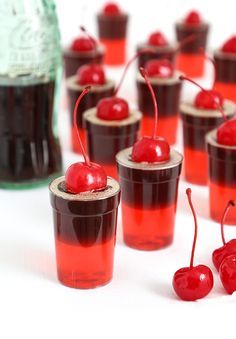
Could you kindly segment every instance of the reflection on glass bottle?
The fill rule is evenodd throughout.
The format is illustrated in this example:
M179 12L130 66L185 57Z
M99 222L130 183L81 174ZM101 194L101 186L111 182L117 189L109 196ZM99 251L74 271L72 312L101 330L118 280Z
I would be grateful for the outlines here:
M0 58L0 187L24 187L37 185L46 182L61 172L61 152L56 130L56 123L55 119L58 109L58 92L61 76L61 61L60 38L55 6L52 0L0 0L0 37L1 41Z

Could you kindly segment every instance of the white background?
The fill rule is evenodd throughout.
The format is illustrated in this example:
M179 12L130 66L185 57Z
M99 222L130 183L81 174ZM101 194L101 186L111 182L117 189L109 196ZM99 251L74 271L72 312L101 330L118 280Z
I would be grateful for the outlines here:
M95 290L76 290L65 287L59 284L56 277L52 220L47 188L16 192L0 190L0 339L75 338L195 338L235 336L235 322L236 296L225 295L215 271L215 286L213 291L206 299L192 303L188 303L178 300L173 293L171 283L173 273L179 268L188 264L189 260L193 234L193 222L185 195L186 182L181 181L180 187L175 240L174 245L164 250L152 252L140 252L125 247L122 241L121 226L119 222L115 262L114 278L111 284ZM145 1L119 1L131 14L132 18L130 28L131 52L135 42L144 40L150 31L161 28L170 39L174 39L172 23L183 16L187 10L193 7L202 10L205 18L214 24L210 42L212 47L217 46L235 30L235 1L183 0ZM209 220L208 213L208 189L192 186L194 203L199 217L199 235L195 262L212 266L211 256L212 250L221 245L219 225ZM83 23L91 32L95 32L94 13L101 7L102 1L57 0L63 44L67 44L77 32L77 27ZM67 111L61 110L59 119L64 153L65 166L77 160L77 156L69 152ZM123 87L126 98L134 99L133 73L131 70ZM236 230L229 226L226 231L229 238L236 236ZM108 74L118 79L121 70L108 70ZM181 150L181 136L177 148ZM185 97L191 92L185 90ZM210 78L203 81L209 84Z

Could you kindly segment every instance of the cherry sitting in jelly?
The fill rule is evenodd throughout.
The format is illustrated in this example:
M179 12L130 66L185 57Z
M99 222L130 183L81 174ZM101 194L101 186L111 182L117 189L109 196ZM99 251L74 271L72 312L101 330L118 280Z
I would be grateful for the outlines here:
M215 250L212 255L212 260L217 270L219 271L220 266L224 259L228 256L233 254L236 255L236 239L233 239L228 242L226 242L224 232L224 223L228 213L232 207L235 207L236 205L235 201L231 200L230 200L227 205L224 211L221 222L221 234L223 245L223 246Z
M103 13L107 15L116 15L121 13L121 11L118 5L114 2L108 2L108 4L107 2L103 8Z
M236 292L236 254L232 254L232 255L227 256L222 262L219 269L220 278L223 285L223 286L228 294L234 294L232 293Z
M154 60L149 60L145 65L145 70L148 76L152 78L169 78L173 76L174 72L174 68L172 63L167 59L152 59Z
M96 64L87 64L89 65L84 65L79 68L77 72L77 83L81 85L104 85L106 82L106 78L104 69L102 65Z
M74 125L77 131L78 138L84 159L84 162L80 162L72 164L67 170L65 175L65 179L66 191L70 193L77 194L83 192L94 191L104 189L107 185L107 177L103 167L95 163L91 163L85 151L79 135L77 124L77 118L76 120L77 111L79 104L84 95L88 93L90 89L90 86L86 87L78 98L75 105L74 112Z
M236 146L236 118L233 118L233 119L226 121L217 129L217 142L220 144L228 146Z
M221 49L221 51L225 52L226 53L236 53L236 35L233 36L224 43Z
M159 31L157 31L151 34L150 35L148 39L148 45L155 46L164 47L162 46L167 46L168 44L168 42L165 36Z
M191 11L190 11L187 15L184 20L184 23L188 25L199 25L203 22L202 21L200 14L197 11L193 10Z
M131 154L132 161L137 162L146 162L150 163L163 162L170 160L170 146L164 138L157 136L158 112L158 108L155 95L149 79L145 70L141 66L140 72L143 77L144 78L152 96L153 101L154 105L155 116L155 120L153 136L149 137L145 136L135 143L132 150L132 156Z
M186 192L191 210L194 218L195 228L194 238L193 243L190 262L190 266L182 268L175 272L173 279L173 287L175 291L179 298L185 301L195 301L204 297L209 294L213 287L214 283L213 275L211 269L204 265L193 266L195 249L196 245L198 228L196 214L192 203L191 196L191 190L189 187Z
M80 36L78 37L72 42L71 49L72 50L76 52L89 52L95 50L97 47L97 42L87 31L82 25L80 28L80 29L84 34L85 32L85 36Z

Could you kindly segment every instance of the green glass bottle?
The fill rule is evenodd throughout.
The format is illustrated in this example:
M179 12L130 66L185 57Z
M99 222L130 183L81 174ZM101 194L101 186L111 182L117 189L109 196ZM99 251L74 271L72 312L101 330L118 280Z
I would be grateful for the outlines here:
M46 183L61 172L61 151L56 128L56 119L58 108L58 100L62 69L62 62L60 44L60 37L55 7L53 0L0 0L0 39L1 43L0 56L0 188L21 188L32 187Z

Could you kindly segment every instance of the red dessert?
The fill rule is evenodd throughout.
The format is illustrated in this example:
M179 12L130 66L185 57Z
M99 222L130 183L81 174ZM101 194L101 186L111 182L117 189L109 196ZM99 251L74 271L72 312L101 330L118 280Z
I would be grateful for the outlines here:
M236 101L236 36L233 36L225 42L221 47L221 48L215 51L214 56L216 71L216 77L215 88L221 92L225 97L231 100Z
M193 215L195 224L195 231L190 262L190 266L182 268L175 272L173 279L173 287L176 293L182 300L187 301L195 301L204 297L209 294L212 289L214 284L214 280L212 272L210 268L204 265L193 266L195 249L196 245L198 228L196 214L194 208L192 204L191 195L191 190L189 187L186 192Z
M155 120L153 136L149 137L145 136L135 143L133 147L124 149L117 154L116 158L118 166L119 179L122 191L122 206L123 234L125 243L131 247L142 250L152 250L161 248L172 243L173 239L175 216L178 187L178 181L181 170L182 159L182 155L174 150L170 150L169 146L165 139L157 136L157 117L158 113L155 95L148 80L147 74L142 69L142 73L146 80L151 92L155 109Z
M68 78L66 83L68 95L71 129L71 142L73 151L81 154L81 149L79 144L76 131L74 127L73 120L73 112L76 100L83 90L86 85L92 85L90 92L83 98L78 109L77 118L77 126L79 129L80 136L84 145L86 141L85 132L83 125L83 115L85 111L92 107L96 106L99 101L103 98L113 95L115 86L114 82L109 79L107 79L105 74L104 69L101 65L95 64L90 64L82 66L78 69L77 74L72 76Z
M211 132L207 135L207 145L209 160L209 179L210 201L210 214L213 219L219 222L224 211L225 207L229 200L235 200L236 196L236 179L235 175L236 171L236 140L235 136L236 126L236 119L234 118L227 121L221 125L218 129ZM227 218L227 223L234 225L236 224L236 211L233 209Z
M128 15L121 10L117 4L113 3L107 3L102 10L97 16L98 32L101 43L106 47L105 63L109 65L120 65L124 63L126 59L126 41L128 21Z
M51 204L53 208L56 254L58 278L61 283L69 287L78 288L93 288L107 283L112 279L114 250L116 234L117 214L119 202L120 192L118 183L114 179L107 177L104 170L100 165L91 162L85 152L77 129L79 141L84 158L84 162L79 162L71 165L67 170L65 176L56 179L49 185L50 192ZM76 117L77 111L80 101L85 94L89 92L89 88L85 88L76 102L74 113L74 123L76 127Z
M175 61L175 57L178 49L178 45L176 44L171 44L167 39L162 32L158 31L155 32L151 33L146 42L142 43L140 43L137 47L137 52L141 51L146 49L147 51L146 52L139 55L138 60L138 67L145 67L146 63L151 60L154 59L165 59L169 60L173 65Z
M185 176L186 180L192 183L202 185L206 185L208 180L208 160L205 142L205 137L207 133L218 126L227 118L231 118L235 113L235 104L228 100L224 100L220 93L213 90L206 90L193 81L188 79L201 89L195 98L194 103L186 102L181 104L180 108L181 116L183 123L184 156Z
M147 62L145 66L145 69L148 75L158 103L159 113L159 119L158 123L159 135L165 138L170 144L174 144L176 141L177 127L178 123L180 98L182 85L179 79L179 73L175 71L172 65L168 59L154 59ZM141 131L142 135L150 135L153 129L154 121L153 106L149 91L143 78L139 73L137 79L138 102L138 106L143 115Z
M84 122L86 130L88 150L91 159L100 163L105 167L108 174L114 177L117 176L115 157L120 150L130 146L137 140L139 132L141 118L142 116L140 112L129 109L129 106L127 101L117 96L119 90L122 84L127 71L132 62L137 58L138 54L136 54L127 64L119 84L111 97L100 100L97 106L85 112L84 117Z
M65 72L65 77L67 78L71 76L75 75L79 67L83 65L92 63L101 64L104 58L104 48L100 45L97 42L93 37L91 37L83 27L81 27L82 35L74 39L70 46L65 49L63 54L64 58Z
M206 49L207 39L209 29L209 25L203 21L199 13L195 11L191 11L182 21L176 24L176 35L179 42L194 34L196 37L192 42L184 45L180 47L180 52L177 57L176 65L177 69L184 73L190 77L201 77L204 73L204 63L205 61L200 50L201 47L204 51Z

